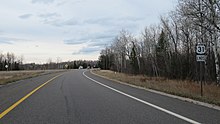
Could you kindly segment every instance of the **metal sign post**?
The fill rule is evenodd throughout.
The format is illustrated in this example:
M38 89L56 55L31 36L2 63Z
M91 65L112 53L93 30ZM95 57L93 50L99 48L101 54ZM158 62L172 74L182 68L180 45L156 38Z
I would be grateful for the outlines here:
M196 59L198 63L199 61L200 69L200 73L199 71L200 75L200 79L201 91L201 96L203 96L203 81L202 83L203 77L203 63L207 62L206 61L206 45L202 43L198 43L197 45L196 43Z

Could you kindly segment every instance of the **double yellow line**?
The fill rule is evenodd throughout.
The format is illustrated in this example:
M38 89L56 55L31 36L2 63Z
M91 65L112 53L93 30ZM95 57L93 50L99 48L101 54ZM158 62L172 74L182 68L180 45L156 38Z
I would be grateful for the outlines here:
M52 78L41 85L32 91L22 98L8 108L0 114L0 120L2 118L12 110L26 99L36 92L37 91L44 86L58 77L64 74L59 74L61 75L58 75Z

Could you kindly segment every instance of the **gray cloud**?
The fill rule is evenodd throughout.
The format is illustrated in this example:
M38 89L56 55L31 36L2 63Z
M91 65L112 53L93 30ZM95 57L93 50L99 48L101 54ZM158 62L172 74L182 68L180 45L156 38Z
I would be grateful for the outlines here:
M85 20L84 23L88 24L92 24L107 25L115 25L127 23L134 23L138 21L142 20L145 18L133 17L126 17L116 18L105 17L101 18L93 18Z
M65 43L63 44L72 45L77 45L81 44L86 43L86 40L81 40L69 39L70 40L66 40L62 41Z
M47 14L42 14L38 15L38 16L44 24L51 24L57 26L59 25L57 23L59 20L60 15L56 13L45 13Z
M65 1L60 1L62 2L57 3L57 6L61 6L65 4L71 4L75 5L86 1L87 0L77 0L73 1L63 0Z
M90 46L98 47L102 47L102 48L110 44L116 36L116 35L113 34L115 33L110 33L112 34L108 34L100 36L97 35L96 38L92 39L89 43Z
M31 14L25 14L18 17L22 19L27 19L31 17L33 15Z
M69 19L62 21L64 20L51 21L51 23L47 23L55 26L63 27L61 26L77 26L88 25L86 24L90 25L94 25L109 26L119 26L135 24L139 21L145 20L143 19L145 18L135 17L123 17L119 18L109 17L102 17L98 18L91 18L82 20L74 18Z
M32 0L33 5L34 4L37 3L41 3L46 4L53 3L55 1L53 0Z
M111 40L117 35L114 35L114 33L109 32L106 32L102 33L90 34L81 38L77 38L66 40L64 40L64 44L72 45L76 45L80 44L87 43L92 46L98 46L98 47L102 46L107 45L109 41L113 41Z
M28 41L30 40L16 38L0 37L0 44L13 44L14 42L23 41Z
M3 33L5 32L0 30L0 35L5 34Z
M101 48L97 47L89 47L87 48L82 49L81 48L80 53L87 54L96 52L101 50Z
M69 19L65 20L51 19L50 17L50 21L46 21L44 20L45 23L48 24L59 27L68 26L72 26L83 25L81 24L83 23L79 22L80 21L74 18Z
M93 39L95 40L102 39L110 39L115 37L117 35L111 34L113 33L108 34L110 32L105 33L107 34L98 34L96 36L95 35Z
M95 42L90 42L89 44L90 46L99 47L103 47L109 44L112 40L113 39L106 39L104 40L99 40Z
M56 13L48 13L44 14L40 14L39 17L44 18L48 18L59 17L60 15Z
M70 19L60 23L60 26L68 26L81 25L82 23L78 20L74 18L73 18L71 19Z
M79 26L83 24L83 23L78 20L74 19L75 18L65 20L57 18L58 17L60 16L58 14L57 16L53 16L45 18L41 17L41 18L45 19L42 21L46 24L49 24L57 27L72 26Z
M88 44L88 47L85 47L80 50L77 52L73 52L72 55L83 54L90 54L98 52L102 51L100 50L102 49L112 41L112 38L107 37L103 37L105 39L100 39L101 37L97 37L97 39L92 39L94 40L88 39L86 39L78 41L73 40L69 40L69 42L65 42L65 44L72 45L76 45L86 43Z
M0 44L13 44L13 42L17 39L12 38L0 37Z
M3 41L5 40L0 39L0 44L12 44L12 42L8 41Z
M98 52L103 48L99 47L84 47L86 48L82 48L80 51L76 52L73 52L72 55L83 54L91 54L97 52Z

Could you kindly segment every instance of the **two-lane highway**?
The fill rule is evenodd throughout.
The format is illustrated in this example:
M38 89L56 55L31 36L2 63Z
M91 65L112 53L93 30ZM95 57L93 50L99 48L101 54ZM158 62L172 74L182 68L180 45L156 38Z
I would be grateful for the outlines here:
M0 88L0 112L1 114L26 95L38 87L46 82L44 86L40 87L36 92L29 96L6 114L0 119L0 124L29 124L27 123L36 124L128 124L165 123L172 123L176 124L185 123L220 123L220 111L186 102L180 100L157 94L144 90L131 87L108 80L92 75L89 71L83 70L75 70L73 71L66 72L52 80L49 80L60 74L53 74L25 80L8 86L4 86Z

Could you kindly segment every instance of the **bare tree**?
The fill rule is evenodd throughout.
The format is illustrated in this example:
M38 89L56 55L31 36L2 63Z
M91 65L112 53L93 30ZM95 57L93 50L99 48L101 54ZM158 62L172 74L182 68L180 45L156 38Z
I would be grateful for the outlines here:
M118 35L113 41L110 48L104 50L112 52L105 52L105 54L101 54L103 60L106 59L105 61L108 62L109 56L113 55L113 64L109 64L109 66L115 65L113 69L122 72L127 72L132 73L137 68L141 74L146 74L152 76L161 76L169 78L197 80L199 69L197 66L195 48L196 43L205 43L207 47L207 59L205 65L205 74L204 78L209 78L210 81L217 81L218 85L220 83L219 50L220 26L220 0L179 0L178 6L175 11L170 12L168 16L161 17L161 21L158 26L154 26L146 27L141 36L142 37L136 37L124 30L121 31Z
M4 54L0 53L0 70L3 70L4 68Z
M194 28L197 29L199 35L196 36L199 38L200 38L200 42L206 43L209 47L209 44L212 44L215 62L216 80L218 85L220 82L220 73L218 55L218 43L220 27L220 9L219 11L220 1L218 0L202 0L192 1L184 0L180 0L179 5L179 10L180 14L184 17L186 17L192 21L194 25ZM208 31L212 38L211 37L212 41L204 37L207 37L207 33ZM207 41L204 40L206 39Z

